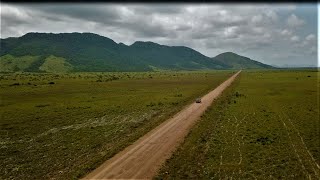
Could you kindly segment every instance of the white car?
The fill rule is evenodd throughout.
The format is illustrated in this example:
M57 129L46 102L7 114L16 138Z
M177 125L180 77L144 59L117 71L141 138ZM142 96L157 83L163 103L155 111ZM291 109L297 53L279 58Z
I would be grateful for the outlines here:
M201 98L197 98L196 101L196 103L201 103Z

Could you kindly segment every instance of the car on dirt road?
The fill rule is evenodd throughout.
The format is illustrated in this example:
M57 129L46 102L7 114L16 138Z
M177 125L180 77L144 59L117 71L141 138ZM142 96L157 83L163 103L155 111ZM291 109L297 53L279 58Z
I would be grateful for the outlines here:
M197 98L196 101L196 103L201 103L201 98Z

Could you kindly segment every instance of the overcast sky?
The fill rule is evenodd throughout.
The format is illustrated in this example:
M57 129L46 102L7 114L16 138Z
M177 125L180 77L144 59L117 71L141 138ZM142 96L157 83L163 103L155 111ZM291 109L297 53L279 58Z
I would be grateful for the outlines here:
M190 47L207 56L212 57L223 52L231 51L271 65L310 66L317 66L317 16L317 4L215 4L99 4L51 4L47 3L41 4L13 4L1 3L1 38L21 36L29 32L51 32L55 33L66 32L90 32L99 34L110 38L117 42L122 42L129 45L137 41L151 41L166 45L181 45Z

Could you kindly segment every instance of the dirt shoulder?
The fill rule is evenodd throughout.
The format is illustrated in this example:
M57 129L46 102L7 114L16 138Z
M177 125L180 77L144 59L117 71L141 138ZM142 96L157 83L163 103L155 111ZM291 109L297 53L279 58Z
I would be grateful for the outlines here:
M188 133L190 129L194 124L211 104L234 80L241 71L239 71L212 91L202 97L202 103L193 103L186 107L175 115L139 139L134 143L104 163L99 167L85 177L83 179L151 179L157 172L166 159L170 157L172 153L183 140Z

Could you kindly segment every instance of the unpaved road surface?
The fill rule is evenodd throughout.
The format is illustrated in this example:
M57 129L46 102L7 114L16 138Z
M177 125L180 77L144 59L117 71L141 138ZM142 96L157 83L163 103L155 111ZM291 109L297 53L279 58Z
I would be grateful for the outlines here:
M188 133L190 129L211 104L215 98L217 98L234 80L241 71L239 71L212 91L202 97L202 103L193 103L182 110L171 118L152 130L122 151L104 163L99 167L85 177L84 179L151 179L157 172L166 159L168 159L172 153L183 140Z

